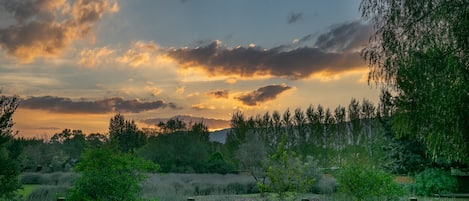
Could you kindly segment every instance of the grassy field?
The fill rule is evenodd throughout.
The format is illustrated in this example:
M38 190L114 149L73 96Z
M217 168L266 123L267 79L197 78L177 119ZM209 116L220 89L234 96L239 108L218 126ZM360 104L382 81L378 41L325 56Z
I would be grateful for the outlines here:
M189 197L193 198L197 201L277 201L279 200L275 194L269 194L265 197L261 197L258 192L256 184L251 176L230 174L225 175L215 174L181 174L169 173L167 174L151 174L147 180L142 184L142 193L141 197L146 200L151 200L156 198L160 201L186 201ZM73 185L73 181L79 176L75 173L67 172L58 172L45 174L37 173L26 173L22 175L23 188L20 192L25 201L55 201L58 196L64 196L69 188ZM346 201L350 199L343 195L334 192L337 186L337 182L330 177L323 177L317 184L315 190L321 194L303 194L297 195L295 200L300 200L303 198L317 198L322 201ZM452 198L418 197L418 201L469 201L469 199ZM402 196L401 201L407 201L410 196ZM403 180L407 181L406 178L398 178L398 180Z
M33 184L26 184L21 187L23 188L19 190L18 194L22 197L28 197L36 188L40 186L41 185Z

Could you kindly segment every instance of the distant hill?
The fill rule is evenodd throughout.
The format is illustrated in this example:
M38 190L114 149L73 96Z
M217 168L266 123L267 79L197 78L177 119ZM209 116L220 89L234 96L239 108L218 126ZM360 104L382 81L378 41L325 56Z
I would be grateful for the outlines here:
M209 140L213 142L218 142L224 144L226 141L227 134L231 131L231 128L225 128L227 129L217 130L219 131L210 132Z

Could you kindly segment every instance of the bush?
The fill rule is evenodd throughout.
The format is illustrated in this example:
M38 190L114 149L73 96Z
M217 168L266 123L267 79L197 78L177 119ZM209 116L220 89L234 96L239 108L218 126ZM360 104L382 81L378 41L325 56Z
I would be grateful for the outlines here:
M98 200L102 201L111 200L135 200L140 192L141 188L140 183L146 179L146 171L151 171L155 170L159 167L152 163L133 156L132 154L126 153L121 153L117 152L113 149L107 148L97 148L85 151L82 156L82 160L75 166L77 172L81 173L82 176L76 181L73 187L67 196L67 200Z
M379 170L374 169L370 167L366 167L357 164L353 164L342 168L337 175L337 179L339 183L339 190L349 196L354 200L367 200L396 199L403 194L403 190L398 184L393 181L393 177L392 175Z
M433 168L429 168L419 173L414 177L415 181L411 188L415 194L420 195L433 195L436 193L440 194L444 193L448 193L457 190L457 179L450 175L450 172L441 169Z
M21 174L20 178L20 182L23 184L29 184L50 185L58 185L71 186L75 180L79 177L79 174L72 172L65 172L43 173L37 173L27 172L29 173L25 173Z

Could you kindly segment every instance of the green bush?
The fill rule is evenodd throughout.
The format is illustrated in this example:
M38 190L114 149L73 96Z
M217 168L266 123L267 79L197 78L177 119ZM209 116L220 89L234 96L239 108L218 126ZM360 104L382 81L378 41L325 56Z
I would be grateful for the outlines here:
M50 185L58 185L71 186L78 177L79 179L79 174L72 172L65 172L43 173L36 173L29 172L25 173L21 173L20 180L21 184L29 184Z
M415 181L411 188L415 194L420 195L433 195L436 193L440 194L444 193L448 193L457 190L457 179L450 175L450 172L441 169L433 168L428 168L414 176Z
M67 195L67 200L71 201L75 200L79 201L84 200L98 200L102 201L119 200L124 201L136 200L141 190L140 183L146 179L146 171L152 171L157 170L158 166L149 161L138 158L129 153L121 153L113 149L107 148L97 148L88 150L83 153L81 161L76 165L75 170L81 174L81 178L77 179L73 187Z
M349 196L354 200L385 200L396 199L403 194L403 190L397 183L393 181L393 176L380 170L375 169L370 167L363 166L358 164L354 164L343 167L338 173L337 178L339 185L339 191L344 193Z

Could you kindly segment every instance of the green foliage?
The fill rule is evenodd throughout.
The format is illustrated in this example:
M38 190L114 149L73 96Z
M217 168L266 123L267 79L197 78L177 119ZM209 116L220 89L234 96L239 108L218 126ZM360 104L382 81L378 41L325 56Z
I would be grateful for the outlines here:
M150 137L144 146L137 150L137 155L149 160L153 161L161 166L161 172L168 172L191 173L195 172L202 173L208 172L207 167L210 155L210 144L208 140L208 132L199 125L192 128L195 130L183 131L175 131L174 133L162 134ZM213 164L218 161L212 161L212 168L216 169L218 165L228 165L223 167L228 171L229 169L228 164Z
M145 171L155 171L158 169L158 165L153 164L153 163L136 157L128 153L120 153L117 151L106 147L104 148L89 149L83 154L82 159L77 165L75 169L77 172L81 173L81 177L77 180L67 196L67 200L100 200L104 201L109 200L136 200L141 188L140 184L146 177Z
M137 149L142 146L146 143L146 135L140 130L138 128L134 121L125 120L124 116L120 114L116 114L110 121L109 131L111 143L117 144L119 150L123 152L133 152Z
M344 193L352 198L357 201L372 200L377 200L386 199L386 200L399 198L398 197L403 194L402 188L398 184L393 181L393 176L380 170L374 169L373 168L357 164L351 164L343 167L338 173L336 177L339 183L339 191Z
M469 2L465 0L453 0L435 1L431 0L413 1L363 0L360 7L363 18L371 18L374 23L375 33L371 38L371 43L363 52L363 56L371 66L369 81L374 81L388 88L394 89L397 95L396 108L396 119L392 122L398 135L414 135L425 144L433 160L443 157L451 162L458 162L469 163L469 116L467 112L469 105L469 71L467 67L469 62L469 45L468 36L469 20L467 13Z
M435 168L429 168L415 175L415 183L411 187L415 194L420 195L426 195L430 196L436 194L449 193L454 192L457 188L457 180L455 177L451 176L449 171L444 170Z
M295 153L286 149L286 135L282 134L282 139L278 145L276 151L270 156L268 161L266 174L270 181L266 184L258 184L261 189L269 190L278 194L281 199L285 199L288 193L293 193L306 192L311 189L312 186L319 176L319 172L317 168L317 162L311 157L307 157L306 162L302 162L299 158L297 158Z
M234 167L225 160L221 152L214 152L210 157L207 163L207 171L211 173L214 173L225 174L234 172Z
M15 96L9 97L2 95L0 97L0 200L6 199L7 200L13 199L17 190L21 187L18 181L18 176L20 172L19 162L16 160L21 152L21 149L12 149L13 137L14 134L11 128L13 124L12 116L18 106L19 99Z

